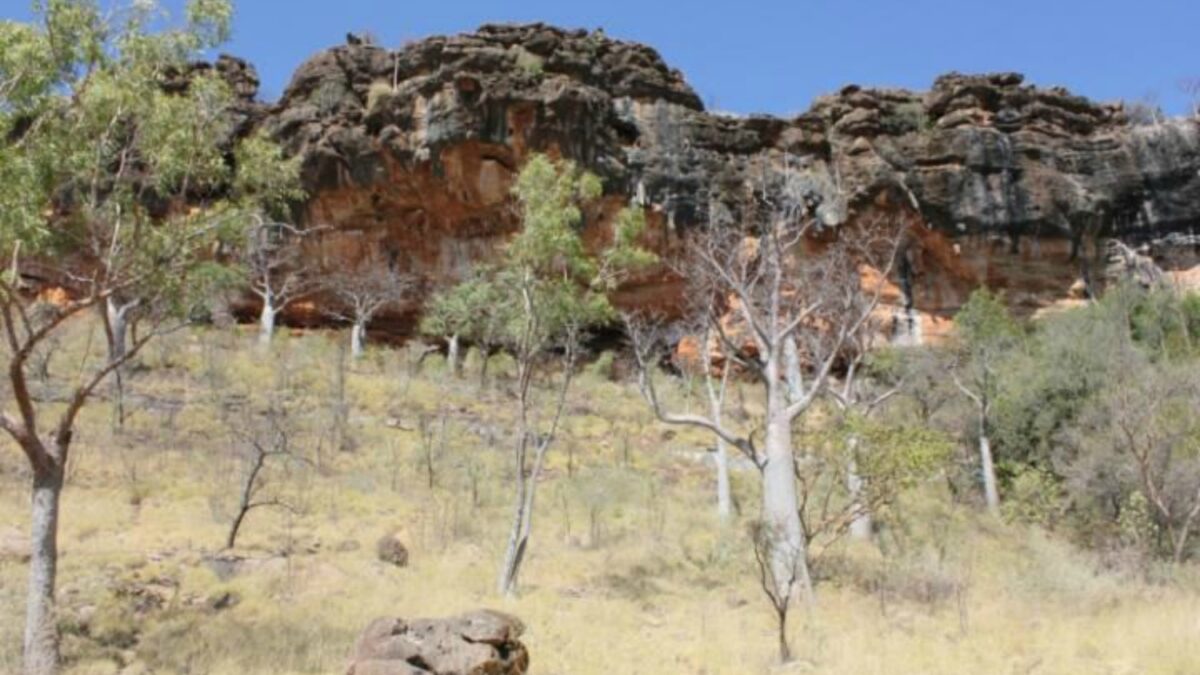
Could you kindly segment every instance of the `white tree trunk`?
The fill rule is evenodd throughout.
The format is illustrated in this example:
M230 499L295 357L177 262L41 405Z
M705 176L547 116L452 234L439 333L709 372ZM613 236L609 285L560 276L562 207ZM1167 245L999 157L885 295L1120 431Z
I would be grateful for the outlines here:
M729 521L733 514L733 505L731 484L729 470L729 462L727 444L718 437L715 451L717 499L717 514L721 521Z
M723 438L717 437L715 451L717 502L717 509L718 517L723 521L728 521L732 516L733 511L732 492L729 471L729 459L727 445ZM717 395L710 385L710 413L714 421L721 425L723 414L723 387L721 395Z
M525 494L523 487L518 488L515 514L498 582L498 591L503 596L510 597L515 595L518 574L528 542L528 532L530 528L530 515L526 509Z
M989 511L994 515L999 515L1000 502L993 458L989 438L985 432L981 432L979 439L979 449L986 504Z
M127 317L129 306L121 306L110 296L106 301L105 309L111 335L111 340L109 346L109 356L110 362L123 358L127 349L128 321Z
M803 394L803 377L799 353L795 341L792 337L786 337L784 341L784 355L785 377L789 402L796 402Z
M461 375L462 369L461 360L461 342L458 334L454 334L448 339L447 362L453 375L457 376Z
M37 472L33 485L31 519L31 551L24 646L24 671L26 675L49 675L58 672L59 644L55 610L55 592L57 565L57 534L61 492L63 485L63 471L57 468Z
M351 357L356 360L361 358L364 352L365 334L365 326L360 321L353 324L351 332Z
M537 443L534 461L529 476L525 476L525 446L520 447L517 452L516 498L514 518L498 582L498 590L501 595L510 597L516 594L519 572L525 556L532 527L532 519L537 486L548 445L545 441Z
M812 589L807 560L805 537L799 515L792 441L791 421L784 412L785 404L781 401L769 402L765 444L765 464L762 470L762 503L764 524L769 541L770 569L776 597L782 601L798 594L806 600L811 597Z
M264 299L262 310L260 314L259 327L258 343L261 348L269 348L274 335L276 322L276 317L279 310L273 304L270 298Z
M857 454L859 439L852 436L848 441L847 473L846 482L854 515L849 527L849 533L852 538L858 540L866 540L870 538L872 533L872 518L865 498L866 480L858 473L857 464Z
M128 334L128 313L132 308L134 304L121 305L110 296L106 300L104 309L109 330L108 357L110 363L124 359L127 352ZM113 374L112 383L114 406L114 424L117 429L124 425L124 365L115 370Z

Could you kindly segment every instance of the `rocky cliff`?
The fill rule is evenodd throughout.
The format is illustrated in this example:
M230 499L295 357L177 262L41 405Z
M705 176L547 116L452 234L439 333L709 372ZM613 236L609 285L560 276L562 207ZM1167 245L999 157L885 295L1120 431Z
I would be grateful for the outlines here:
M1120 105L1096 104L1062 89L1030 86L1018 74L944 75L926 92L851 86L816 100L809 111L791 118L725 115L706 111L696 91L651 48L600 34L536 25L488 25L471 34L423 39L394 52L349 35L346 44L321 52L300 66L279 102L246 110L248 123L262 125L303 158L303 175L310 197L301 214L307 222L333 227L312 252L327 261L382 255L436 283L454 279L497 248L514 226L508 187L525 157L538 150L576 160L604 178L607 197L587 215L590 236L601 236L612 213L633 198L651 215L653 245L666 252L676 246L687 229L708 221L735 223L767 186L796 180L819 215L832 225L879 215L915 224L919 233L898 269L896 283L928 327L950 315L971 289L982 283L1004 288L1013 304L1030 312L1095 283L1108 237L1153 245L1167 265L1191 266L1190 233L1200 221L1200 124L1182 119L1142 127L1132 124ZM624 289L621 302L672 304L678 292L666 275L649 275ZM251 69L231 58L216 64L249 102L258 83Z

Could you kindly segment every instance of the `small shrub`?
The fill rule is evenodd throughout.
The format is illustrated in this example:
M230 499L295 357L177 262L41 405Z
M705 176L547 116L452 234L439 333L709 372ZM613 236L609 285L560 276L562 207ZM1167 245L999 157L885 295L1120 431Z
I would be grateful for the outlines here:
M544 58L528 51L523 48L518 46L516 49L516 66L528 75L534 78L540 78L544 73Z
M884 129L891 134L898 135L926 130L931 127L931 122L922 104L918 102L901 103L890 111L884 114L881 123Z
M598 379L607 380L614 380L616 375L615 362L615 354L611 351L604 351L587 368L589 374Z
M1012 479L1007 498L1003 506L1004 516L1011 522L1019 522L1039 525L1047 528L1053 526L1061 514L1062 491L1058 481L1049 473L1030 466L1018 466Z
M368 115L375 113L385 104L389 102L394 90L390 83L379 81L374 81L369 87L367 96L366 109Z

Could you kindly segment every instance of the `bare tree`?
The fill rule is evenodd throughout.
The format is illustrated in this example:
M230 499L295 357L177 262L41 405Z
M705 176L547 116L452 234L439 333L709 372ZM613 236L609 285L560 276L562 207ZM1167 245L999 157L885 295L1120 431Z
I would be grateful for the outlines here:
M260 214L254 214L248 233L243 259L251 290L261 301L258 344L264 348L269 347L274 335L277 317L290 303L314 290L318 285L311 268L305 261L300 243L303 238L314 234L323 228L302 229L294 225L269 219Z
M858 269L864 258L882 261L877 267L886 279L894 260L899 238L882 223L856 233L825 229L809 214L802 201L785 196L776 204L767 204L761 217L746 225L752 236L746 237L735 228L712 228L694 240L682 269L694 286L692 293L706 293L723 301L710 304L703 319L717 338L724 355L752 374L763 389L766 410L756 427L740 430L710 416L668 412L654 385L657 341L636 318L628 325L640 373L640 390L659 419L665 423L705 428L744 454L760 469L762 485L762 531L766 533L767 592L775 607L786 606L796 594L811 597L812 583L808 568L805 536L799 513L793 426L823 391L851 338L868 329L882 289L864 291ZM781 658L790 658L790 651L781 646ZM761 449L758 443L758 428L764 435ZM829 240L814 244L814 237Z
M413 279L380 262L370 261L353 269L344 269L326 275L322 285L333 295L338 304L328 312L331 316L351 324L351 355L354 360L362 357L366 338L366 330L378 313L405 300L416 286Z
M297 508L294 502L288 499L283 490L274 489L279 477L274 472L291 469L290 465L305 465L309 462L294 445L295 430L288 409L280 400L270 402L265 411L259 415L248 414L245 419L226 423L235 445L235 456L238 463L238 496L224 544L228 550L233 548L247 516L253 511L265 508L279 508L294 512Z
M436 467L438 458L444 455L446 447L447 414L445 408L439 408L436 423L432 415L423 412L418 418L418 429L421 447L421 463L424 470L428 489L433 490L436 484Z

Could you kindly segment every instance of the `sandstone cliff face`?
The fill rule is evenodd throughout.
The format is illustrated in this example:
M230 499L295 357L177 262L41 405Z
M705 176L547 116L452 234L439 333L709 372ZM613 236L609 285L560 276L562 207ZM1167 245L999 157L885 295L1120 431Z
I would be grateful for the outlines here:
M651 214L653 246L670 252L688 229L707 222L736 223L762 192L789 180L830 225L882 216L920 225L895 279L905 303L928 319L949 316L974 286L984 283L1006 288L1011 302L1030 312L1064 297L1075 282L1097 280L1108 236L1135 243L1180 241L1166 235L1190 232L1200 220L1200 124L1188 119L1135 128L1118 105L1099 105L1059 89L1025 85L1017 74L943 76L926 92L850 87L817 100L809 111L793 118L708 114L690 85L650 47L538 24L482 27L474 34L429 38L394 52L356 40L318 54L299 68L279 103L246 113L302 157L309 198L302 215L309 223L333 226L312 252L328 263L380 254L436 283L453 280L501 245L514 223L508 195L512 179L529 152L540 151L576 160L605 179L607 197L587 215L588 235L601 238L612 213L633 198ZM663 274L649 274L628 286L619 301L671 305L679 289ZM1160 256L1175 267L1192 265L1191 248L1167 245ZM228 60L221 71L245 88L254 74Z

